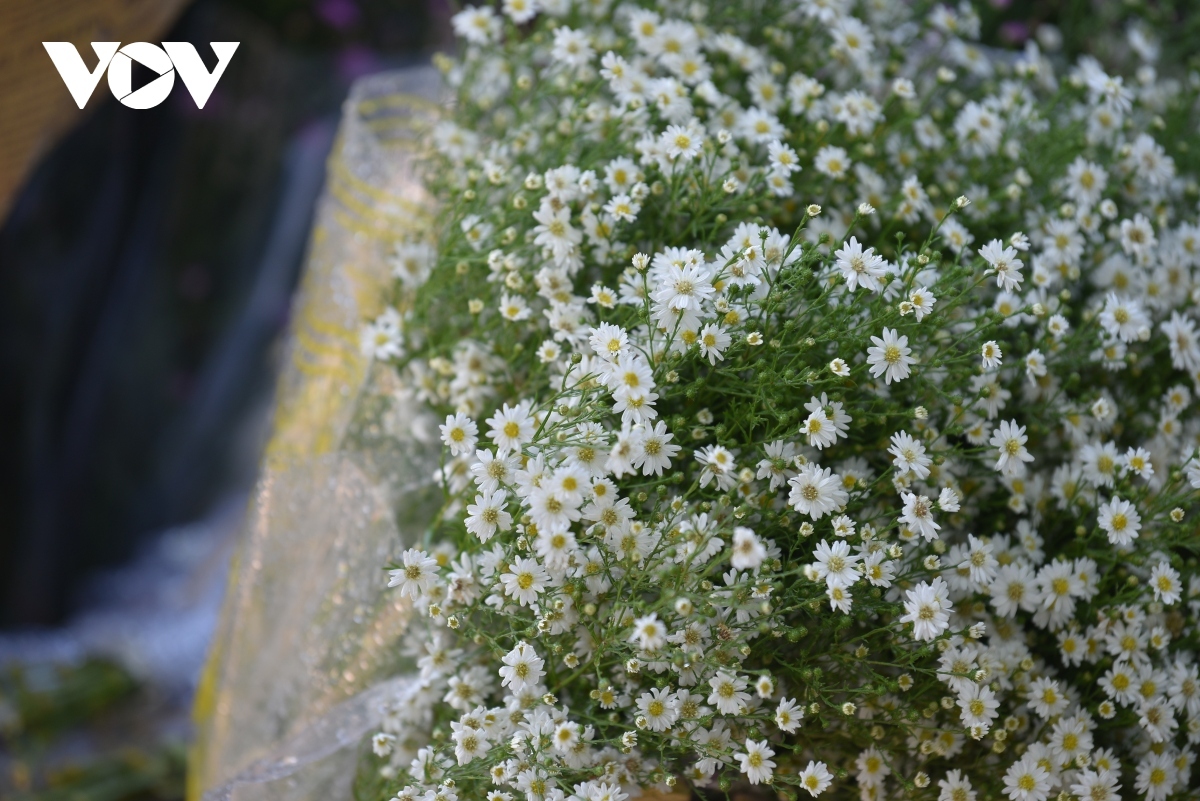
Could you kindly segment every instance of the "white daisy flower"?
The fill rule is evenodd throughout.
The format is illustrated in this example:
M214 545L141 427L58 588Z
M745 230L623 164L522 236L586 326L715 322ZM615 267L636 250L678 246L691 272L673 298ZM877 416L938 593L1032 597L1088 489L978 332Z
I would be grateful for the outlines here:
M472 419L460 412L452 415L448 415L444 424L439 427L443 442L450 451L452 455L457 456L471 453L475 448L477 441L478 428Z
M819 796L831 785L833 777L824 762L810 761L806 767L797 776L799 785L813 797Z
M499 531L508 531L511 527L513 517L505 510L508 494L503 490L495 490L476 495L474 503L467 506L467 517L465 523L467 531L475 535L481 543L486 543Z
M777 727L785 733L794 733L800 725L804 715L804 707L797 705L795 699L782 698L776 708L774 719Z
M891 445L887 451L893 456L893 463L898 473L903 474L911 473L916 479L924 479L928 477L932 459L927 455L924 445L906 432L901 431L891 435Z
M701 328L698 335L697 342L702 356L708 358L710 364L715 364L719 360L724 360L724 351L729 347L731 340L729 333L721 326L710 323Z
M1000 240L994 239L987 243L979 250L979 254L996 274L997 280L997 286L1006 291L1012 291L1020 286L1023 281L1021 270L1023 263L1020 259L1016 258L1018 252L1012 247L1005 247Z
M893 329L884 327L881 337L870 336L874 346L867 349L867 360L871 374L877 378L883 376L887 384L907 378L911 373L911 365L917 361L912 358L907 336L900 335Z
M1033 461L1034 457L1029 453L1025 446L1028 441L1025 426L1018 426L1015 421L1002 421L992 434L988 443L999 450L999 455L995 465L995 470L1005 475L1022 475L1025 469L1024 464Z
M1179 573L1166 562L1159 562L1153 569L1150 577L1149 584L1153 591L1155 599L1167 605L1172 605L1182 598L1182 587Z
M542 565L535 560L523 557L519 557L513 561L508 571L500 575L505 595L515 600L523 606L530 606L536 602L539 594L545 591L550 579Z
M1004 775L1004 787L1002 791L1011 801L1047 801L1051 788L1051 778L1049 772L1039 764L1032 755L1026 755L1011 765Z
M925 641L936 639L949 625L948 611L953 608L949 599L948 588L940 577L935 577L932 583L920 582L915 589L906 590L904 603L905 613L900 619L900 623L913 623L913 639Z
M389 587L399 587L400 596L415 600L427 592L437 581L438 561L423 550L409 548L401 555L401 567L389 570Z
M639 713L646 718L646 728L652 731L660 732L671 728L679 718L678 703L670 687L655 689L640 695L635 703Z
M768 781L772 777L776 763L769 758L776 753L768 744L768 740L756 741L747 739L744 747L746 752L735 754L740 763L740 770L745 775L750 784L755 785Z
M647 651L656 651L662 648L666 643L669 632L665 624L659 620L655 612L634 621L632 632L629 637L629 642L637 644L640 649Z
M958 769L947 771L945 779L938 781L939 793L937 801L976 801L976 794L968 777L963 775Z
M800 468L798 474L787 480L790 488L788 503L799 513L807 515L816 520L839 509L845 505L849 497L842 485L841 477L827 468L822 468L814 463L809 463Z
M912 530L914 534L921 535L927 542L938 538L937 531L942 527L933 520L931 501L925 496L907 492L901 493L904 506L900 518L900 522Z
M846 150L840 147L827 145L820 148L814 160L814 168L821 173L836 180L845 176L852 163Z
M957 701L960 711L960 718L963 725L968 728L981 728L986 731L998 716L999 702L991 688L985 685L980 685L970 682L959 695Z
M742 678L723 670L719 670L715 676L709 680L711 692L706 701L712 705L722 714L730 715L735 714L740 714L752 697L744 691L748 686L746 681Z
M836 540L832 546L823 539L817 546L814 552L814 580L825 581L828 586L850 587L860 578L857 568L861 556L850 553L850 545L843 540Z
M1064 711L1068 703L1068 699L1063 693L1057 681L1046 677L1040 677L1031 683L1026 693L1031 708L1038 715L1044 719L1048 719Z
M527 687L535 686L540 683L544 675L544 660L539 657L533 647L526 642L522 641L507 654L502 659L504 666L499 669L499 674L502 680L502 686L507 687L514 693L518 693Z
M840 271L847 284L849 290L853 291L860 286L878 294L882 289L881 279L886 273L886 263L882 257L875 253L873 248L867 248L865 252L853 235L848 242L835 252L835 268Z
M761 541L751 529L739 526L734 529L732 547L731 566L738 570L754 570L760 567L766 556L767 552Z
M1100 505L1098 512L1097 524L1106 534L1110 543L1119 547L1128 547L1138 536L1141 526L1141 517L1132 503L1114 495L1112 499Z
M452 17L451 21L455 34L475 44L487 44L500 36L501 28L501 20L495 16L494 8L486 5L466 8Z
M993 370L1001 366L1003 354L999 345L993 340L989 340L983 344L981 351L982 365L985 370Z

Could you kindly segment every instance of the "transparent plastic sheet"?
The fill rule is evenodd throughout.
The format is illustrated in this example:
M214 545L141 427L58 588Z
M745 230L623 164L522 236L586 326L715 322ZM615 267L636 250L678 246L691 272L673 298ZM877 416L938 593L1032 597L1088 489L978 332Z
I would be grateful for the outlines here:
M406 669L396 646L409 612L387 588L383 565L426 530L441 496L431 477L437 466L436 429L399 387L393 371L374 367L357 346L361 322L381 311L390 274L387 257L397 238L429 231L432 202L415 177L425 136L438 114L439 75L427 67L369 77L357 83L346 103L317 217L277 398L273 432L230 575L230 585L195 705L196 739L189 772L189 800L349 799L362 738L377 725L385 703L404 693Z

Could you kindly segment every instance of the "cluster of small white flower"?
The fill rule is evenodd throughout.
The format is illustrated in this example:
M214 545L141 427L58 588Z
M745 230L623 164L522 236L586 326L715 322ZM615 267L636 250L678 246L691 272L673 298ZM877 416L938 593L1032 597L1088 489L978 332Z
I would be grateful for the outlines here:
M771 784L778 792L972 800L1046 801L1055 792L1104 801L1126 786L1150 801L1187 796L1200 737L1195 510L1200 477L1199 389L1200 228L1193 220L1197 190L1153 132L1195 125L1198 79L1158 78L1151 33L1131 28L1139 82L1129 86L1087 56L1065 70L1032 43L1016 54L985 50L971 6L807 0L745 12L740 3L574 4L567 0L506 0L455 15L464 57L440 63L461 104L432 134L437 154L428 182L443 203L439 241L399 243L395 305L363 329L363 348L441 416L446 504L426 543L399 556L389 583L424 616L408 637L420 672L374 739L382 792L401 800L618 801L647 787Z

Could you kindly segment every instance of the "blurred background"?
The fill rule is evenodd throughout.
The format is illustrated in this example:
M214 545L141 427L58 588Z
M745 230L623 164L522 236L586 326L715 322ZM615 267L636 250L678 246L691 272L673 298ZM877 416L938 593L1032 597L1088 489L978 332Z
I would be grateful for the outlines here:
M355 78L374 72L424 62L447 37L449 6L437 0L0 0L0 798L181 799L190 699L224 591L224 574L268 429L276 362L342 102ZM91 68L93 41L192 41L210 69L216 64L208 41L241 42L203 111L179 83L164 104L137 111L116 103L102 79L85 111L77 109L40 42L72 41ZM134 89L155 76L135 63Z
M341 103L355 77L423 62L449 42L449 0L0 0L0 798L99 801L182 798L190 700L224 591L224 575L269 426L274 374ZM115 102L102 80L86 110L76 108L40 42L71 40L90 63L92 40L191 41L211 69L210 40L242 43L203 111L179 85L158 108L136 112ZM1070 57L1083 50L1110 50L1119 61L1128 19L1144 16L1172 34L1163 44L1163 64L1193 62L1199 15L1186 13L1190 0L1112 3L1095 0L992 0L978 3L986 44L1013 46L1034 38ZM134 71L134 89L154 77Z

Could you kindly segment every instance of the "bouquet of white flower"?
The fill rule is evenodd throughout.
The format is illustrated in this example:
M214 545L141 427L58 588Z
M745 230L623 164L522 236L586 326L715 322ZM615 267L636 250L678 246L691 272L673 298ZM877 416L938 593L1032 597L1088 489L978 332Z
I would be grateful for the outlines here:
M1089 56L1061 64L1031 42L1019 53L982 48L972 6L849 0L646 2L507 0L456 14L462 57L438 63L458 102L434 131L426 183L439 202L436 230L397 243L391 308L365 326L362 346L441 420L443 507L425 542L396 555L389 584L420 613L406 636L419 678L392 702L360 784L381 799L618 801L652 787L708 791L771 784L770 794L956 801L1196 797L1192 771L1200 738L1198 511L1200 232L1192 151L1200 76L1157 76L1154 32L1130 28L1138 79L1127 83Z

